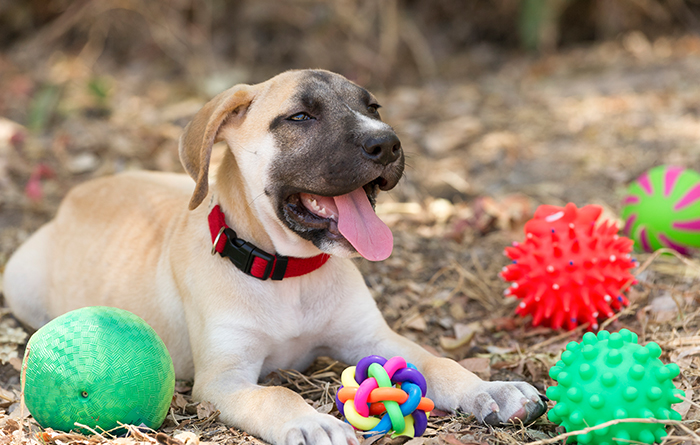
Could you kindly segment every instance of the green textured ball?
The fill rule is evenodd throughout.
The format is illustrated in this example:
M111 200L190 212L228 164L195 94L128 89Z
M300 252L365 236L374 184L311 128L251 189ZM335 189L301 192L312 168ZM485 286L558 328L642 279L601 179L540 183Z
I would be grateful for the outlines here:
M676 388L671 379L679 375L680 369L675 363L664 365L658 358L662 351L658 344L651 342L644 346L638 345L638 336L625 328L616 333L601 330L597 335L591 332L584 334L582 343L570 342L556 365L550 369L550 375L559 385L547 388L546 395L557 403L548 413L549 420L564 427L568 432L577 431L618 419L639 419L646 418L681 420L680 414L671 408L672 404L679 403L684 393ZM665 425L658 423L623 422L572 437L577 442L583 444L612 445L629 445L630 441L650 444L661 441L667 435Z
M96 306L74 310L53 320L37 331L30 339L23 360L22 382L26 407L42 427L63 431L89 432L75 426L76 422L100 432L114 430L120 424L144 425L153 429L160 427L167 414L174 391L175 378L173 362L163 342L156 333L144 320L130 312L116 308Z

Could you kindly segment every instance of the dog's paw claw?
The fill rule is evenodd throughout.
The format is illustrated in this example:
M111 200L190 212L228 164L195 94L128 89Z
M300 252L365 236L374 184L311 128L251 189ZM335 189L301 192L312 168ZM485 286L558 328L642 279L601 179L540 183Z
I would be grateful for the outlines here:
M487 415L483 418L483 422L486 424L493 426L498 426L501 422L499 416L497 412L491 412L491 413Z
M483 382L462 409L468 410L470 408L480 422L495 426L515 422L530 423L542 415L548 409L544 398L539 394L535 388L525 382Z
M282 436L282 440L277 442L283 445L360 445L353 428L348 424L328 415L322 414L316 414L291 420L285 426Z

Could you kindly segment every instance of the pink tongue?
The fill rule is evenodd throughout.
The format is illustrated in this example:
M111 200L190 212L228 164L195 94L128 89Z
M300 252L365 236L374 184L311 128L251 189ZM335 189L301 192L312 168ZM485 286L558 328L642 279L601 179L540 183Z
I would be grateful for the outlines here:
M373 261L380 261L389 257L393 248L393 235L388 226L380 220L373 209L363 188L359 188L349 194L333 197L338 210L338 228L340 232L364 258Z

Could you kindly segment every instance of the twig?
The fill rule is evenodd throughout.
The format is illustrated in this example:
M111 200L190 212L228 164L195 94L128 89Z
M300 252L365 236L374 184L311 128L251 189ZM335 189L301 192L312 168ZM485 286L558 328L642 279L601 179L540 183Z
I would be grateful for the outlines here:
M664 254L670 254L674 256L680 260L684 263L689 267L700 271L700 265L697 263L687 258L676 251L672 249L666 248L661 248L656 251L640 265L635 274L638 275L645 271L650 265L651 263L659 257Z
M80 428L82 428L89 431L96 436L105 441L109 440L103 436L95 430L92 428L86 425L82 424L78 422L74 422L74 425Z
M550 338L544 341L534 345L527 351L531 352L542 348L556 342L571 336L579 334L582 331L588 328L589 323L585 323L570 331L565 332L556 336Z
M700 336L692 336L688 337L683 337L672 340L665 342L659 342L660 346L664 348L675 348L685 346L691 346L700 345Z
M329 371L340 362L336 361L338 360L334 360L324 368L315 372L310 376L313 378L319 378L320 375Z
M543 445L557 442L560 440L573 436L582 435L597 430L622 423L658 423L677 426L681 426L683 422L674 420L649 419L645 418L630 418L626 419L616 419L592 427L588 427L581 430L565 433L549 439L545 439L529 443L528 445Z
M490 281L489 276L484 269L477 255L475 250L470 251L470 258L473 264L478 276L487 288L493 293L497 293L492 287Z
M700 404L694 402L690 399L686 397L682 397L677 395L676 397L682 399L682 400L687 402L691 405L697 408L700 408Z
M608 326L621 317L621 316L630 314L635 313L638 306L637 304L632 304L626 308L603 321L600 325L599 330L604 330Z
M689 267L700 270L700 265L686 258L675 250L667 248L661 248L657 250L639 266L635 273L634 277L630 278L626 283L621 286L620 290L624 291L628 289L636 279L640 275L651 265L651 263L664 254L671 254L679 259Z
M29 357L31 352L31 348L28 343L25 352L26 360L23 360L21 371L20 406L20 437L19 439L20 443L24 441L24 426L25 415L24 411L25 407L25 396L26 374L29 361Z
M157 441L155 439L140 431L140 429L134 425L129 424L125 424L118 422L121 427L127 429L130 435L134 437L140 441L144 441L152 443L156 443Z
M700 441L700 436L692 430L686 426L682 424L679 425L679 427L689 434L694 438L699 441Z
M454 267L458 274L472 282L483 294L484 298L478 300L489 309L496 309L497 303L490 301L489 296L494 294L493 290L488 285L485 281L479 278L479 277L463 267L459 263L455 262ZM458 292L463 284L461 279L458 284L460 286L456 288ZM473 262L476 264L478 260L473 259ZM475 268L479 269L475 264Z
M176 418L174 411L174 409L171 405L170 410L170 414L172 419L176 426L179 426L180 424Z

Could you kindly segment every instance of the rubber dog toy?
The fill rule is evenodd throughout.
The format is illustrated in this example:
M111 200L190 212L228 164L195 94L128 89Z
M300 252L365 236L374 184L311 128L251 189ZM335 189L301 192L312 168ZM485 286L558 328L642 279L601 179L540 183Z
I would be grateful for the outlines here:
M625 222L623 233L635 239L635 247L639 250L649 252L665 247L673 249L687 256L692 248L700 248L700 174L692 170L662 165L651 169L642 175L628 187L627 194L623 201L621 216Z
M388 360L379 356L368 356L359 361L356 367L346 368L341 376L342 385L336 395L336 405L347 421L357 429L376 434L383 434L394 430L394 436L404 436L417 437L423 434L427 426L427 415L434 407L434 403L426 397L426 381L422 374L413 366L400 357L394 357Z
M506 248L504 253L514 261L500 272L502 279L513 282L504 293L522 300L515 312L522 316L532 314L532 324L550 326L555 329L563 327L572 329L580 324L588 322L593 330L598 328L598 319L610 318L616 311L630 303L622 293L630 285L636 283L629 270L636 265L630 254L634 242L628 238L618 236L615 222L604 221L596 226L596 222L602 211L601 206L589 205L578 209L574 204L570 203L563 207L544 205L538 207L533 218L525 224L525 241Z
M677 364L664 365L658 358L662 351L658 344L651 342L644 346L638 345L638 336L625 328L616 333L601 330L597 335L591 332L585 334L581 343L570 342L561 356L561 360L550 369L550 377L557 381L559 385L548 387L546 396L558 403L548 413L549 421L562 425L567 431L577 431L616 419L639 418L681 420L681 415L670 406L682 401L679 397L684 397L683 391L677 389L671 380L681 372ZM639 442L649 444L660 442L667 435L664 424L654 423L623 422L572 437L579 444L623 444Z
M164 344L153 329L142 319L128 311L109 307L87 307L64 314L45 325L30 338L23 360L22 381L26 406L41 427L67 432L73 430L86 434L91 431L75 426L76 422L98 431L110 431L122 424L144 425L156 430L166 417L174 391L175 378L172 360Z

